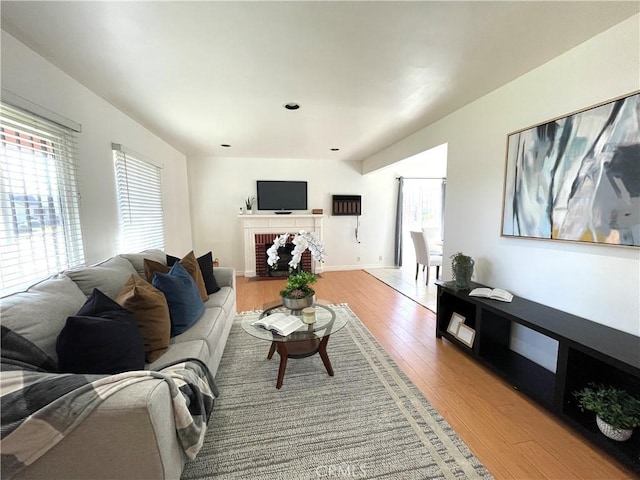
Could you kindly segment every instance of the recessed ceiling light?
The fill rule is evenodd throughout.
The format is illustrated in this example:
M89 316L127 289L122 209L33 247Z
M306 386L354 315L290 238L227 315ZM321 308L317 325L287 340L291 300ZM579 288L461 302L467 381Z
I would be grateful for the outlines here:
M289 102L284 105L284 108L288 110L296 110L300 108L300 105L297 103L293 102Z
M334 151L338 151L341 149L337 148L332 148L329 150L336 152Z
M220 146L225 148L229 148L232 146L229 144L222 144Z

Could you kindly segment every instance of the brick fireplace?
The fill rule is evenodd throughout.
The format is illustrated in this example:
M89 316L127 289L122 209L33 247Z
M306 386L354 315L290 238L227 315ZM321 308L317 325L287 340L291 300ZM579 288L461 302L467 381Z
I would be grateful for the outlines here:
M240 272L246 277L250 277L268 275L268 266L266 262L266 251L273 242L276 236L287 232L292 234L301 230L316 233L319 238L323 239L322 221L323 215L305 214L299 214L282 215L268 214L239 215L242 231L244 255L244 272ZM322 273L322 263L313 261L308 250L303 253L302 268L306 271L310 271L314 273Z
M276 273L272 267L268 265L266 250L272 245L275 238L281 234L279 233L260 233L254 235L255 255L256 274L258 277L281 276L287 276L289 270L285 269L283 274ZM312 258L309 251L305 250L302 255L300 264L303 271L311 271L312 265ZM288 261L287 254L280 253L281 261ZM289 242L287 244L291 250L293 245Z

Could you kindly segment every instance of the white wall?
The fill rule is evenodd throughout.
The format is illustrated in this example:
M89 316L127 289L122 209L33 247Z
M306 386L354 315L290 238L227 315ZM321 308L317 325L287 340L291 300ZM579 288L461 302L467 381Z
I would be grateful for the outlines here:
M256 180L302 180L308 182L308 209L322 208L324 212L323 227L325 244L328 255L323 267L324 271L364 268L393 264L393 223L397 185L393 171L376 172L362 177L359 164L340 162L333 160L322 161L260 158L250 159L203 157L190 157L188 161L194 232L194 247L197 252L213 251L223 265L232 266L240 272L244 271L240 223L238 218L239 208L244 206L244 199L256 193ZM355 238L356 216L331 216L331 194L347 194L362 195L362 214L360 218L359 245Z
M415 177L443 177L446 172L447 145L443 145L429 151L420 153L411 158L363 176L360 162L348 163L331 160L323 161L253 158L192 157L188 158L190 189L194 230L194 247L197 253L212 250L224 265L233 266L240 273L244 272L242 236L238 213L246 198L256 194L256 180L303 180L308 182L308 213L314 208L324 209L323 230L328 256L323 266L324 271L385 267L393 266L395 215L398 176ZM356 216L331 216L331 198L332 194L347 194L362 195L362 214L359 219L359 243L355 239ZM261 213L254 210L254 215Z
M521 296L636 335L640 335L640 249L506 238L500 237L506 138L509 133L636 90L640 88L640 16L636 15L484 97L366 160L362 171L370 172L438 144L448 142L447 195L445 217L445 257L462 250L477 260L476 278L479 282L508 289ZM450 266L445 261L443 278L451 278Z
M191 248L192 243L186 162L186 157L179 152L18 41L3 30L1 40L2 88L82 125L82 131L79 135L79 176L81 199L81 221L85 246L86 263L92 264L116 254L119 230L111 143L119 143L164 165L162 172L165 216L166 250L177 255L186 254Z

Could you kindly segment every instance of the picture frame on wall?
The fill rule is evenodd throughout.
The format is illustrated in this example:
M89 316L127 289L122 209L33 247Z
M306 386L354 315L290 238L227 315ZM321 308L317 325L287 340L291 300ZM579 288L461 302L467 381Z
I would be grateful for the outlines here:
M502 227L501 236L508 237L582 242L600 244L640 247L640 169L636 166L640 153L640 134L637 117L640 110L640 91L638 91L507 135Z
M455 312L452 315L448 325L447 330L451 335L457 336L459 328L465 321L465 317Z
M476 331L464 323L459 326L457 337L460 341L472 349L474 343L475 335Z

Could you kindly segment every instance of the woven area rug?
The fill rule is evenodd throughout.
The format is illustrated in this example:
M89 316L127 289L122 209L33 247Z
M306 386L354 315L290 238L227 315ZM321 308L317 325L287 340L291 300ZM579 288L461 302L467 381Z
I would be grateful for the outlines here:
M329 377L318 355L301 359L289 359L283 385L279 391L275 387L279 362L278 353L270 360L266 359L270 344L245 333L240 324L241 315L236 318L216 377L221 396L216 401L203 448L195 460L186 464L182 479L306 479L329 478L448 479L493 478L447 423L403 373L346 305L334 306L336 314L348 320L347 326L330 337L327 350L336 376ZM259 313L250 313L256 319Z

